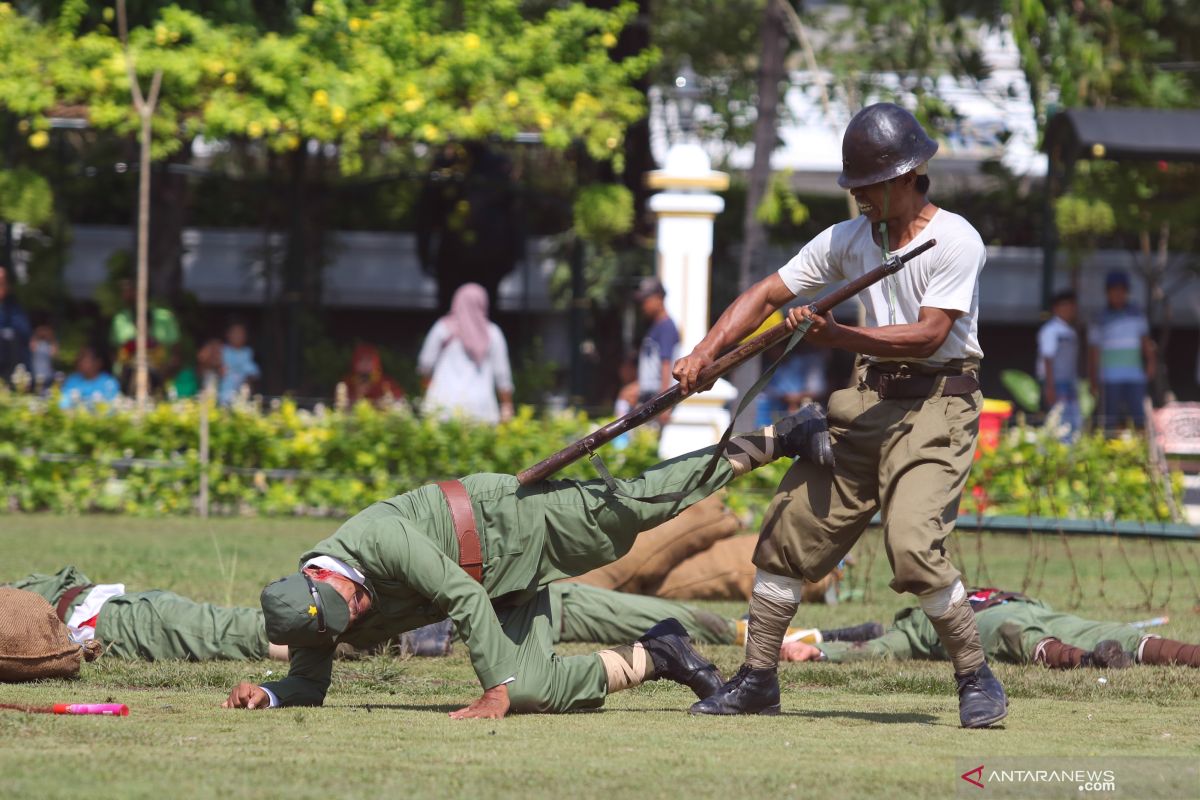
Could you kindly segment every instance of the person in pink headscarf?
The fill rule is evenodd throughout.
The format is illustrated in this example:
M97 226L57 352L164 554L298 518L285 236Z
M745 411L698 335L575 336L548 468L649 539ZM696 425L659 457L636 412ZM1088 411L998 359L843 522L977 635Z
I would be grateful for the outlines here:
M429 382L422 406L424 412L446 418L459 414L484 422L498 422L510 418L513 412L512 399L513 384L506 341L499 327L488 319L488 297L485 289L477 283L467 283L454 293L449 314L439 319L428 333L418 357L418 370Z

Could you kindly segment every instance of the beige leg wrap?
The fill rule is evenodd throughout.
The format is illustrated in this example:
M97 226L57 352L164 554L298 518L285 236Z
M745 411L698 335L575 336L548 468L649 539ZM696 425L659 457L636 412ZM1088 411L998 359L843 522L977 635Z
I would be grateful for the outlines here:
M731 466L736 477L777 459L774 425L770 425L755 433L737 435L729 440L724 454Z
M756 591L751 597L746 637L746 664L755 669L773 669L778 665L780 649L790 623L798 608L798 604L784 599L768 598Z
M601 651L597 654L605 667L609 694L637 686L654 677L653 663L641 642Z
M985 655L983 650L975 617L975 613L971 608L970 603L964 598L952 604L943 616L929 618L943 646L953 663L956 674L972 673L985 663Z

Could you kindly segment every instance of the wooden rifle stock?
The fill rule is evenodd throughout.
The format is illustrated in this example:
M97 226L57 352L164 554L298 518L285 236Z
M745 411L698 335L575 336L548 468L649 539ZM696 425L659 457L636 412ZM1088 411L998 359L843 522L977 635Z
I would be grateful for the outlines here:
M698 390L684 394L677 383L620 418L609 423L517 475L520 485L528 485L541 481L577 460L591 454L600 447L623 433L649 422ZM899 271L907 262L935 246L937 242L933 238L902 255L894 255L878 267L819 298L810 307L817 315L822 315L886 277ZM736 367L790 336L791 332L785 323L781 323L743 343L714 361L699 373L694 386L707 388L716 380Z

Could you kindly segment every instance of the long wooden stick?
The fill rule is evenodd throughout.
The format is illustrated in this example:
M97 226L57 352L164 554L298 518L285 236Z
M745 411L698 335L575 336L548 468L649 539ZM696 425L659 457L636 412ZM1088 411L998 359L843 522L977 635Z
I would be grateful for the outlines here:
M580 440L518 474L517 478L523 486L543 480L573 462L592 453L596 449L625 432L652 420L696 391L685 393L677 383L622 417L602 427ZM826 294L810 306L817 314L822 315L884 278L899 271L907 262L935 246L937 242L931 239L903 255L895 256L869 272ZM700 372L694 386L706 388L726 373L791 335L785 323L781 323L744 343L719 358Z

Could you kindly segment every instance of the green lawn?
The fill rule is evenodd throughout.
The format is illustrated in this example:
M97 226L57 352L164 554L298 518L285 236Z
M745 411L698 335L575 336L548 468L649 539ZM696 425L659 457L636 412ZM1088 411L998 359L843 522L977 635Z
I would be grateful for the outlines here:
M1200 759L1200 670L1141 668L1120 672L1054 672L999 664L996 670L1012 697L1011 715L1002 729L960 731L949 664L790 665L782 671L785 714L777 718L691 719L684 712L691 695L676 686L653 684L613 697L603 712L511 718L495 722L451 722L444 714L478 694L473 674L460 646L449 660L378 658L338 664L325 708L249 713L218 708L227 688L240 679L259 680L283 666L275 663L142 664L103 659L85 667L81 681L2 687L0 702L39 703L116 700L132 708L128 718L64 718L0 711L0 797L134 797L499 796L563 794L574 797L945 797L959 790L961 771L995 758L1104 759L1125 756L1157 757L1185 768L1157 795L1125 783L1121 796L1200 797L1194 770ZM294 568L297 555L334 527L330 522L230 520L210 521L0 516L0 542L6 554L0 581L74 562L98 582L125 582L130 590L164 587L205 601L252 604L264 583ZM1059 539L963 533L955 550L968 579L1032 591L1060 608L1076 602L1082 615L1133 620L1167 612L1173 621L1158 633L1200 642L1200 545L1075 538L1065 547ZM860 599L834 607L805 607L799 619L806 624L829 626L890 617L904 600L887 590L888 568L877 538L867 538L850 582ZM707 649L724 670L736 669L740 653L730 646ZM745 607L731 602L720 609L740 615ZM586 652L593 648L574 644L563 651Z

